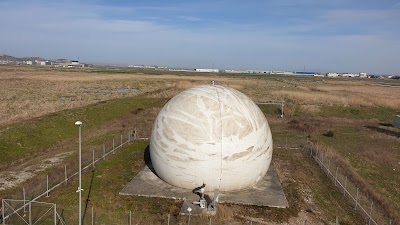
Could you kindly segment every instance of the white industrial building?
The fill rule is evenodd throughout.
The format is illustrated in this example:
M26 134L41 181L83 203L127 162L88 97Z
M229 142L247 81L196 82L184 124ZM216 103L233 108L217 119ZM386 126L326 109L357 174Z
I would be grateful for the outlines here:
M205 72L214 73L218 73L219 71L219 69L195 69L196 72Z
M340 75L337 73L327 73L327 77L337 77Z
M359 74L347 73L343 73L342 76L345 77L359 77Z
M50 61L40 60L35 60L37 66L38 65L42 66L51 65L51 62Z
M247 71L243 70L224 70L225 73L249 73Z

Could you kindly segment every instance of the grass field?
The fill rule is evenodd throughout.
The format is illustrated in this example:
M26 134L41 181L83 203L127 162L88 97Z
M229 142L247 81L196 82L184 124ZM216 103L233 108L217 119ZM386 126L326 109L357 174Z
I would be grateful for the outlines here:
M256 101L285 100L285 119L278 119L279 107L261 105L273 131L274 144L283 144L287 141L297 146L305 145L307 137L327 149L335 156L338 163L349 172L351 176L395 218L400 222L400 184L400 151L400 130L390 127L392 115L400 114L399 81L393 80L380 81L365 79L336 79L267 75L247 75L176 73L156 71L105 68L68 70L33 67L2 67L0 69L0 155L0 173L37 163L41 159L65 152L73 152L76 145L76 128L73 124L78 119L84 121L85 127L84 139L86 145L99 145L119 132L137 127L143 136L148 136L153 120L165 102L179 92L194 85L207 84L212 80L220 84L238 89ZM275 149L274 156L276 166L291 207L286 210L228 205L223 205L216 219L221 224L247 221L241 215L279 223L287 221L303 224L302 220L333 222L338 215L343 224L359 224L362 220L347 204L337 191L329 186L329 181L314 162L301 152L292 152ZM93 199L90 203L95 209L99 224L116 224L127 220L128 210L132 211L141 224L158 223L165 220L167 214L175 215L179 202L161 199L129 198L118 196L117 191L143 167L142 155L146 142L140 142L130 146L96 168L93 190ZM77 210L67 204L74 201L74 184L54 193L49 200L59 202L68 220L73 221ZM0 192L0 197L8 196L13 190ZM77 154L72 153L64 160L72 160ZM323 135L329 130L335 135L328 137ZM198 218L198 223L204 223L208 218ZM91 174L85 174L85 183L90 179ZM122 172L117 177L114 167ZM186 218L174 218L181 222Z
M282 182L290 205L290 209L276 209L265 207L250 207L237 205L221 204L216 217L213 217L213 224L224 224L228 223L241 224L245 223L246 219L240 216L245 216L263 221L268 221L277 223L297 220L300 224L301 220L333 222L336 216L340 217L341 224L351 224L362 221L355 211L350 214L351 208L342 198L340 193L334 189L325 176L319 172L318 168L312 160L305 157L302 152L295 153L284 151L278 151L276 155L276 165L280 166L280 173L291 173L291 176L282 176ZM144 167L143 154L148 142L136 142L136 143L112 156L112 158L96 167L93 173L93 180L88 213L93 206L95 213L95 220L97 224L121 224L126 223L130 210L133 214L133 222L141 224L165 224L169 214L173 224L184 223L188 218L178 216L181 202L167 199L123 196L117 194L128 181ZM66 221L70 224L77 220L77 195L75 191L76 181L74 183L51 194L51 197L45 200L57 203L58 207L62 208ZM84 190L83 196L87 197L92 177L92 173L87 173L83 178L84 182L83 186ZM191 224L204 224L210 220L206 217L192 217ZM308 177L303 173L310 174L315 182L310 184L307 181ZM91 222L91 216L89 212L86 217L86 223Z

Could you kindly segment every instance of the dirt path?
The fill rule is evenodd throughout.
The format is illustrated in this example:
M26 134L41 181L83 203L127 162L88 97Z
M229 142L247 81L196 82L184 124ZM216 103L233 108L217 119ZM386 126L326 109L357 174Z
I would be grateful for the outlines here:
M63 152L65 153L60 153L53 156L44 158L42 155L39 159L33 159L26 162L15 167L12 167L8 170L0 172L0 191L2 191L20 186L24 182L34 177L39 173L45 171L46 169L54 167L61 164L65 159L65 158L69 156L74 152Z

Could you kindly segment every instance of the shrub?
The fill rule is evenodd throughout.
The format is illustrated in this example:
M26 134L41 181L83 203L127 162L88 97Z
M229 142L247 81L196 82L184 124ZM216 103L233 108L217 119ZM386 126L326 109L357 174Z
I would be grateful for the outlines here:
M333 137L334 136L334 132L331 130L328 131L323 134L325 137Z

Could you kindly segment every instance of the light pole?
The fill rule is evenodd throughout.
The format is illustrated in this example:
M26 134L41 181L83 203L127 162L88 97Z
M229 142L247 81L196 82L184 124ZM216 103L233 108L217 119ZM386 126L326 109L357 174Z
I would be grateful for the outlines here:
M189 206L187 209L187 210L189 213L188 221L188 225L190 225L190 219L192 208Z
M79 127L79 174L79 183L78 190L75 192L79 192L79 225L82 225L82 219L81 221L82 215L82 191L83 191L81 183L82 180L81 175L81 163L82 157L81 159L82 153L82 147L81 132L81 128L82 122L80 121L76 121L75 124L76 125Z

